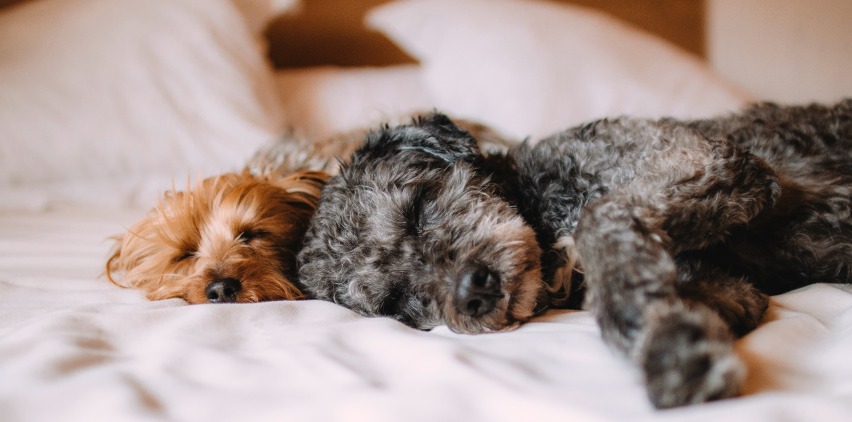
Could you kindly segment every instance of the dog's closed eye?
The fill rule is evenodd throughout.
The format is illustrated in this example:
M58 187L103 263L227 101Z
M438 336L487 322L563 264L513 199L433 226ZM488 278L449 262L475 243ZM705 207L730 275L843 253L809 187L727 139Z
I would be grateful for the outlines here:
M428 186L416 186L411 201L405 211L407 225L406 229L410 235L419 236L423 230L429 226L430 222L429 216L432 205L431 202L434 201L434 195Z
M404 290L397 286L392 286L381 301L381 305L378 310L378 315L391 316L399 315L402 309L402 304L404 300Z
M406 230L409 235L414 236L419 236L422 229L422 205L419 201L415 201L405 210L406 218L405 217L406 225Z
M244 229L237 237L240 241L247 244L256 239L261 238L269 234L267 232L262 230L258 230Z
M195 251L193 250L183 250L182 253L174 258L174 262L182 262L187 260L195 256Z

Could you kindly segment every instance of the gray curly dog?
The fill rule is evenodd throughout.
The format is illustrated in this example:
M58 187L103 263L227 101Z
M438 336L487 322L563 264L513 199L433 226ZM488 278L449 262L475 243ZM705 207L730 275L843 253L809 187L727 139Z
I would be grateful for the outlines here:
M732 349L733 340L758 326L768 305L768 296L815 282L852 282L852 99L832 105L784 106L758 103L737 114L706 120L686 121L619 118L596 121L567 130L533 144L529 142L484 154L472 135L438 112L423 116L410 124L374 130L326 187L299 256L301 289L310 296L335 302L368 316L388 316L421 330L443 324L462 334L512 329L548 307L583 305L595 315L605 341L642 368L652 404L664 408L730 397L738 394L745 368Z

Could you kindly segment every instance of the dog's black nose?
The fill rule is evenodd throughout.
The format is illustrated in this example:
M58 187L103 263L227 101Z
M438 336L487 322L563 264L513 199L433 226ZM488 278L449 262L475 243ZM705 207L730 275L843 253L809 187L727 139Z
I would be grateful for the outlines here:
M480 265L472 265L461 272L453 300L455 306L459 312L468 316L477 317L487 313L493 310L496 304L503 296L501 289L499 276L484 266Z
M238 292L242 289L239 280L232 278L224 278L222 279L216 279L208 284L205 290L206 297L210 303L231 303L236 302Z

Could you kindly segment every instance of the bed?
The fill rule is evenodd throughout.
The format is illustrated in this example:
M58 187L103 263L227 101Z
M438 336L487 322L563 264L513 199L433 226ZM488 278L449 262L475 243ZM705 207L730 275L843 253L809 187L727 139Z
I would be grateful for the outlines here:
M305 66L275 70L269 59L268 23L301 7L292 0L36 0L0 8L0 421L72 420L344 420L389 421L409 420L756 421L848 421L852 416L852 288L837 284L820 284L773 297L769 313L760 328L738 341L736 347L750 368L742 398L659 412L647 402L639 373L602 343L592 317L586 311L552 310L511 332L461 336L441 327L423 333L386 318L363 318L332 303L308 300L224 305L188 305L179 299L150 302L139 291L112 286L101 274L113 237L143 215L162 191L211 174L236 169L258 148L289 130L316 137L401 119L415 111L434 108L483 122L516 139L533 138L590 118L618 114L699 117L732 110L753 99L712 72L701 59L642 30L585 7L520 0L404 0L384 3L368 11L365 23L413 59L378 67Z

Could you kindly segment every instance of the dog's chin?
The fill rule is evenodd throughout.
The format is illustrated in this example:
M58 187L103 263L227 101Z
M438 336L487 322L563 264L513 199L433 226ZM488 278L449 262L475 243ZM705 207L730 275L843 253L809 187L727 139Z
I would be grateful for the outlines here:
M523 321L505 312L505 310L496 310L478 317L471 317L456 314L445 321L448 328L455 333L466 334L480 334L510 331L517 329Z
M485 334L512 331L520 327L521 323L519 320L515 322L506 324L487 324L477 323L456 325L452 323L448 323L447 327L452 331L459 334Z
M203 292L187 294L183 299L187 302L191 304L224 303L253 303L269 301L288 300L297 299L294 297L289 297L283 294L271 294L248 290L244 290L238 294L234 301L218 302L211 302Z

